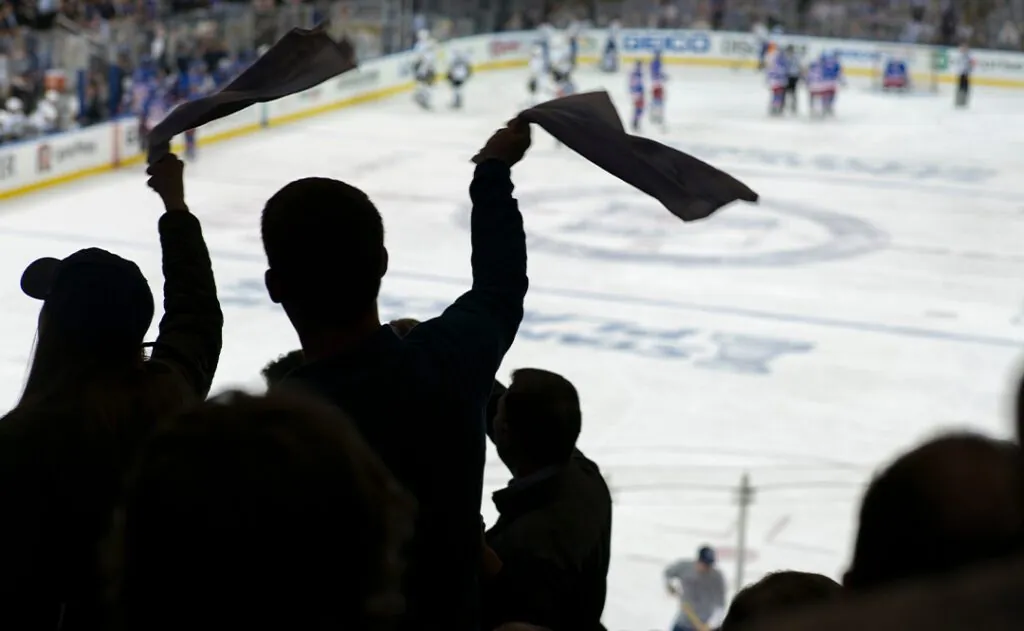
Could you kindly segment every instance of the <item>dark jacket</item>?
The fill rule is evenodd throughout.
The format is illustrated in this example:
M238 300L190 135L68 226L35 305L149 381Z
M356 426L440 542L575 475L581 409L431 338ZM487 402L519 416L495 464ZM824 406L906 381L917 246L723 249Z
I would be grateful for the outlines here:
M603 628L600 623L606 597L606 584L609 565L612 514L610 493L597 465L577 450L568 464L539 474L537 479L526 478L494 493L493 500L500 514L498 521L486 534L486 542L502 561L502 569L484 587L484 619L488 629L505 622L518 621L542 626L555 631L588 631Z
M73 397L14 408L0 422L0 629L56 629L62 617L64 630L96 628L97 546L108 530L123 476L141 442L160 418L206 399L221 350L223 317L217 297L210 259L197 218L186 212L169 212L160 218L159 227L163 251L164 313L150 361L146 361L121 400L124 418L91 418Z
M293 371L281 385L299 384L329 398L352 417L366 440L418 502L416 534L407 555L406 589L407 615L402 625L407 629L460 631L479 628L480 509L485 448L484 415L497 369L513 341L523 315L523 302L527 288L525 236L517 204L512 195L509 167L493 160L478 165L470 190L473 207L471 221L473 286L438 317L419 324L401 340L387 324L359 347L337 356L307 364Z

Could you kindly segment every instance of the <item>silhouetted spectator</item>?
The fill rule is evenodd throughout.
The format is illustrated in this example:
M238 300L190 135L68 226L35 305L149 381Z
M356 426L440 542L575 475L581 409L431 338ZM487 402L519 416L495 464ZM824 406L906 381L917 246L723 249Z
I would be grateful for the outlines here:
M575 446L581 430L581 411L575 387L561 375L537 369L520 369L513 374L512 381L498 403L492 437L499 455L514 477L507 487L494 493L493 501L501 516L486 534L486 542L501 561L501 569L484 582L485 629L507 622L518 621L541 625L555 631L599 629L605 601L612 521L610 493L597 465L585 457Z
M334 406L281 393L260 397L230 392L165 425L146 446L128 488L119 540L123 542L121 592L122 622L126 631L259 629L294 630L333 629L359 631L388 628L402 612L400 550L412 531L414 503L363 440L349 419Z
M744 588L733 598L719 631L735 631L742 628L747 628L752 622L772 619L780 614L790 612L811 605L815 605L837 600L844 594L842 587L835 581L821 574L792 571L780 571L769 574L757 582Z
M971 434L952 434L933 440L902 456L873 480L863 498L852 564L844 579L845 587L860 590L888 585L902 580L940 575L978 563L1007 556L1019 551L1024 537L1024 472L1019 447L1015 444Z
M479 623L480 507L484 458L484 412L495 374L519 327L527 285L525 237L518 207L511 194L510 167L521 159L530 142L528 125L515 123L495 134L476 157L478 165L470 191L472 201L473 287L437 318L423 322L402 339L378 318L377 297L388 263L380 214L364 193L339 181L313 177L288 184L268 201L263 213L262 235L269 265L265 279L271 299L283 306L299 336L306 361L283 382L322 393L350 414L370 445L419 503L416 533L411 549L407 586L409 614L403 624L408 628L475 629Z
M27 295L43 301L34 355L22 399L0 424L0 629L53 628L95 628L96 548L109 523L124 471L159 418L201 402L207 395L220 354L222 319L208 253L197 218L190 213L184 201L181 162L172 156L154 166L150 185L161 195L167 210L159 220L164 276L164 313L149 361L143 355L143 340L155 312L150 286L136 264L100 249L84 249L63 259L40 259L27 267L21 283Z
M723 576L716 566L716 553L710 546L705 545L698 550L696 560L683 560L675 562L664 571L664 578L667 592L679 600L679 612L673 631L700 631L700 625L708 625L712 619L724 614L726 590Z

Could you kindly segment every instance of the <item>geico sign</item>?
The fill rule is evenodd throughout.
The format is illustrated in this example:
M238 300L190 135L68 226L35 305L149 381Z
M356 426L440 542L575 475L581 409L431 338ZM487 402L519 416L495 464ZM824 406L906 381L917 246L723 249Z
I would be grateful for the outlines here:
M697 32L695 33L662 34L625 35L623 39L623 49L629 51L650 51L659 50L671 53L680 53L703 54L709 52L711 45L711 39L704 33Z

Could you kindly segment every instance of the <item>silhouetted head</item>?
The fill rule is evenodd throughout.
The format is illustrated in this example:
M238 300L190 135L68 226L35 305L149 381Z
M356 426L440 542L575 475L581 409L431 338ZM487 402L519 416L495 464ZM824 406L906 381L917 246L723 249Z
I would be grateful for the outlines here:
M581 430L581 414L577 390L567 379L555 373L538 369L526 368L514 372L507 390L499 401L493 424L495 445L500 457L515 475L522 475L542 468L567 462L571 457Z
M1024 490L1020 451L1016 444L972 434L952 434L930 441L900 457L872 481L863 498L852 564L844 579L846 587L859 590L872 588L902 580L940 575L981 562L1006 556L1019 550L1024 536Z
M340 181L326 178L305 178L289 183L270 198L263 211L261 233L268 264L265 281L271 299L284 307L296 328L318 329L344 327L375 311L381 280L387 270L388 256L385 248L382 219L376 207L362 191Z
M154 299L148 283L136 264L104 250L91 248L78 251L63 259L49 258L38 259L28 266L22 276L21 285L25 295L43 301L39 319L36 349L22 402L59 398L99 381L109 383L138 370L143 358L143 339L154 317Z
M285 629L372 629L395 618L404 607L400 592L400 549L411 533L414 505L345 415L333 407L278 391L263 398L231 392L173 420L158 431L142 452L136 472L130 477L119 533L119 551L121 611L125 628L150 630L252 628Z
M823 575L793 571L782 571L769 574L757 582L744 588L734 597L719 631L734 631L752 623L790 612L809 605L814 605L836 600L844 596L843 588L835 581Z

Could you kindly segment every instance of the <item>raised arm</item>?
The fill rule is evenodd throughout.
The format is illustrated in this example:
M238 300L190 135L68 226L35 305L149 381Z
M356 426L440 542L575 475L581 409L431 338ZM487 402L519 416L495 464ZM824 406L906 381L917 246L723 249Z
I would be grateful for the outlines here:
M526 245L522 218L516 201L512 196L511 167L521 159L530 143L529 124L514 121L497 132L473 160L478 164L469 190L472 202L471 231L473 284L471 289L460 297L438 317L418 325L406 337L407 342L429 348L445 378L470 386L470 391L482 397L490 393L494 376L514 339L523 316L523 303L528 285L526 270Z
M682 581L686 571L690 564L686 561L677 561L666 568L663 575L666 589L669 594L679 596L680 590L677 584Z
M190 213L184 200L183 165L177 157L169 154L149 168L149 185L162 197L166 211L159 221L164 281L164 314L159 324L159 332L151 357L152 368L179 380L183 398L201 400L207 396L214 376L222 346L223 316L217 295L210 257L198 219Z

